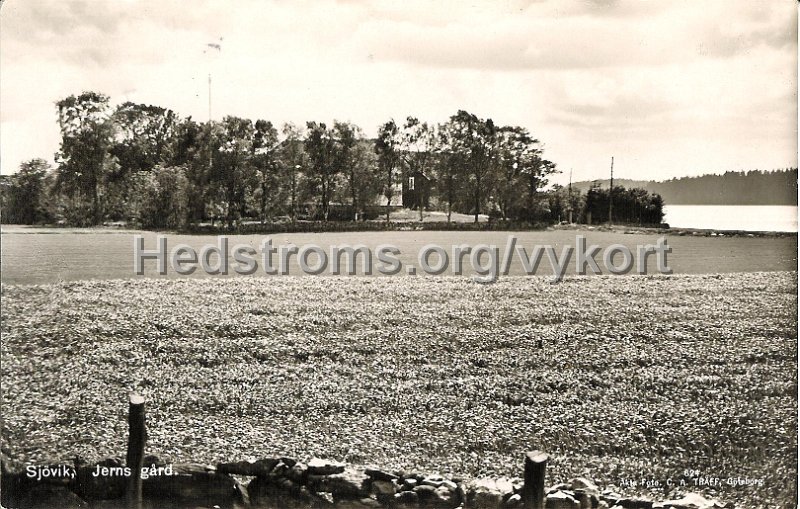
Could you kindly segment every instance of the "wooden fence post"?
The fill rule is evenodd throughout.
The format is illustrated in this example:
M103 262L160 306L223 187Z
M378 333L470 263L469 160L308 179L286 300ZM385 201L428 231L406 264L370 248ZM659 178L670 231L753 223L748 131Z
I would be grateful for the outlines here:
M539 451L527 452L525 456L524 473L524 481L522 497L524 509L544 509L545 505L545 476L547 463L549 458L546 453Z
M146 438L145 415L145 399L137 393L131 393L129 400L129 413L128 417L129 429L129 434L126 464L131 473L126 488L126 501L128 509L141 509L142 501L142 484L141 471L143 463Z

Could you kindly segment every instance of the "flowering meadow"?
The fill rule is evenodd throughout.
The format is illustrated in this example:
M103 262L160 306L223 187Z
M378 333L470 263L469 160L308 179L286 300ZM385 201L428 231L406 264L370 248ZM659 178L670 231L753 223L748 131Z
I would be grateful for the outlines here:
M539 277L510 277L486 286L458 277L380 278L291 277L171 280L115 280L2 286L2 449L5 456L32 463L125 456L127 393L134 390L147 398L148 452L169 461L210 463L284 455L300 458L325 457L360 464L461 476L521 476L523 452L537 448L551 453L548 484L581 474L623 492L653 493L654 498L692 490L755 507L791 504L796 498L797 412L797 274L792 272L668 276L570 277L556 286ZM762 479L761 485L695 487L697 475ZM630 480L659 479L662 488L632 486Z

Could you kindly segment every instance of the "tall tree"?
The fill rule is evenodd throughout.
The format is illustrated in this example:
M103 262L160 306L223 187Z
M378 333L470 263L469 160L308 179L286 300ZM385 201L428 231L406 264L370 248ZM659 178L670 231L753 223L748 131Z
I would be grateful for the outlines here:
M525 161L521 168L521 173L526 183L527 193L526 207L527 213L527 218L531 220L536 219L537 215L538 195L541 189L548 184L548 176L558 171L554 162L541 158L541 152L535 152L532 157Z
M101 223L103 219L103 207L102 200L106 176L116 170L117 164L110 151L113 143L115 132L108 96L93 92L85 92L77 96L72 95L56 103L61 137L60 151L55 155L58 163L57 185L77 202L88 205L88 213L74 219L93 225Z
M132 216L131 206L133 199L130 192L134 185L130 180L131 176L142 171L149 172L157 165L164 163L173 157L170 153L179 119L172 110L150 105L125 102L116 108L112 116L116 133L115 140L110 151L117 160L118 168L107 175L106 214L111 217L123 218Z
M211 179L217 187L217 197L220 201L224 210L224 214L229 228L233 228L234 222L246 215L246 201L247 193L255 185L255 175L252 164L253 145L255 129L251 120L230 116L226 116L221 123L222 143L214 154Z
M407 168L409 175L418 172L426 176L433 164L437 140L435 130L427 122L422 122L415 117L408 116L402 130L401 139L401 148L400 153ZM418 204L420 222L424 220L424 205L421 200Z
M474 215L474 223L478 222L483 202L490 196L493 184L491 178L492 160L494 152L496 129L491 119L484 120L462 109L449 119L451 142L451 150L460 153L465 163L466 180L472 201L472 207Z
M524 206L524 191L527 187L528 181L524 178L537 163L537 159L541 152L538 141L531 136L527 129L521 127L505 126L497 130L494 164L496 171L496 200L503 219L508 219L513 215L517 215Z
M303 139L304 135L301 128L292 123L285 123L282 128L282 132L284 139L280 148L279 168L282 176L281 179L287 190L289 201L289 215L293 224L296 220L297 210L301 185L302 170L310 165L304 147Z
M2 219L4 223L23 224L35 224L44 222L51 219L47 205L48 182L52 176L52 168L44 159L32 159L21 164L18 172L9 176L3 176L3 184L0 188L2 192Z
M394 120L390 120L379 127L378 132L378 136L375 143L375 151L378 157L378 165L383 181L383 194L386 198L386 221L390 222L391 202L399 176L398 171L401 160L399 153L401 141L400 136L400 131Z
M465 155L456 150L453 125L449 122L438 126L436 150L438 156L435 165L437 175L436 182L440 200L447 204L447 222L451 221L454 208L462 186L465 164Z
M570 217L573 223L582 217L585 202L585 198L581 193L580 189L572 189L556 184L546 193L549 204L549 218L550 222L570 221Z
M307 137L305 141L305 148L309 158L309 165L307 173L312 184L319 193L323 220L327 222L330 212L330 202L332 197L339 168L336 161L337 153L336 140L332 129L328 128L325 123L312 122L307 122Z
M278 155L279 143L277 130L270 121L258 120L255 124L255 129L253 143L253 163L259 187L259 217L262 224L266 221L270 196L277 200L279 195L278 190Z
M156 106L126 102L117 107L113 117L117 132L116 142L111 152L117 157L121 172L127 173L152 170L156 165L170 160L171 156L168 152L180 121L177 115L171 110Z
M177 123L167 151L170 156L169 166L184 166L188 184L187 190L188 212L188 221L193 222L200 221L206 217L207 200L212 154L213 124L200 124L189 117Z
M184 167L165 167L161 165L157 165L148 171L137 172L131 180L134 182L132 195L136 203L137 217L140 225L145 228L179 228L185 226L188 218L188 196L187 191L189 184Z
M350 196L350 200L354 219L358 218L359 207L358 198L358 192L356 152L356 148L359 141L363 137L358 127L348 122L342 122L334 121L334 134L337 141L337 149L336 160L337 172L346 176Z

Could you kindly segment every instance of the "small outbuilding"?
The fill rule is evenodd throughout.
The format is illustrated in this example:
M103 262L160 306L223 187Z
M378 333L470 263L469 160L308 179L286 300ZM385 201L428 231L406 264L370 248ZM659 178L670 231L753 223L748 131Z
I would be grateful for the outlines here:
M430 204L431 189L434 181L421 171L416 171L406 175L402 183L402 199L403 207L411 209L420 209L418 208L428 209Z

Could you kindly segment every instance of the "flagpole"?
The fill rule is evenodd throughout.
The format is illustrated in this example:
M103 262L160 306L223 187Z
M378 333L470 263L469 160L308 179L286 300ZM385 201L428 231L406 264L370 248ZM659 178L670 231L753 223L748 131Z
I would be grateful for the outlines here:
M208 79L208 121L211 122L212 118L212 92L211 88L212 82L212 65L210 59L208 62L209 66ZM223 39L221 36L219 39L219 43L208 43L203 53L205 54L213 51L214 50L221 52L221 43Z

